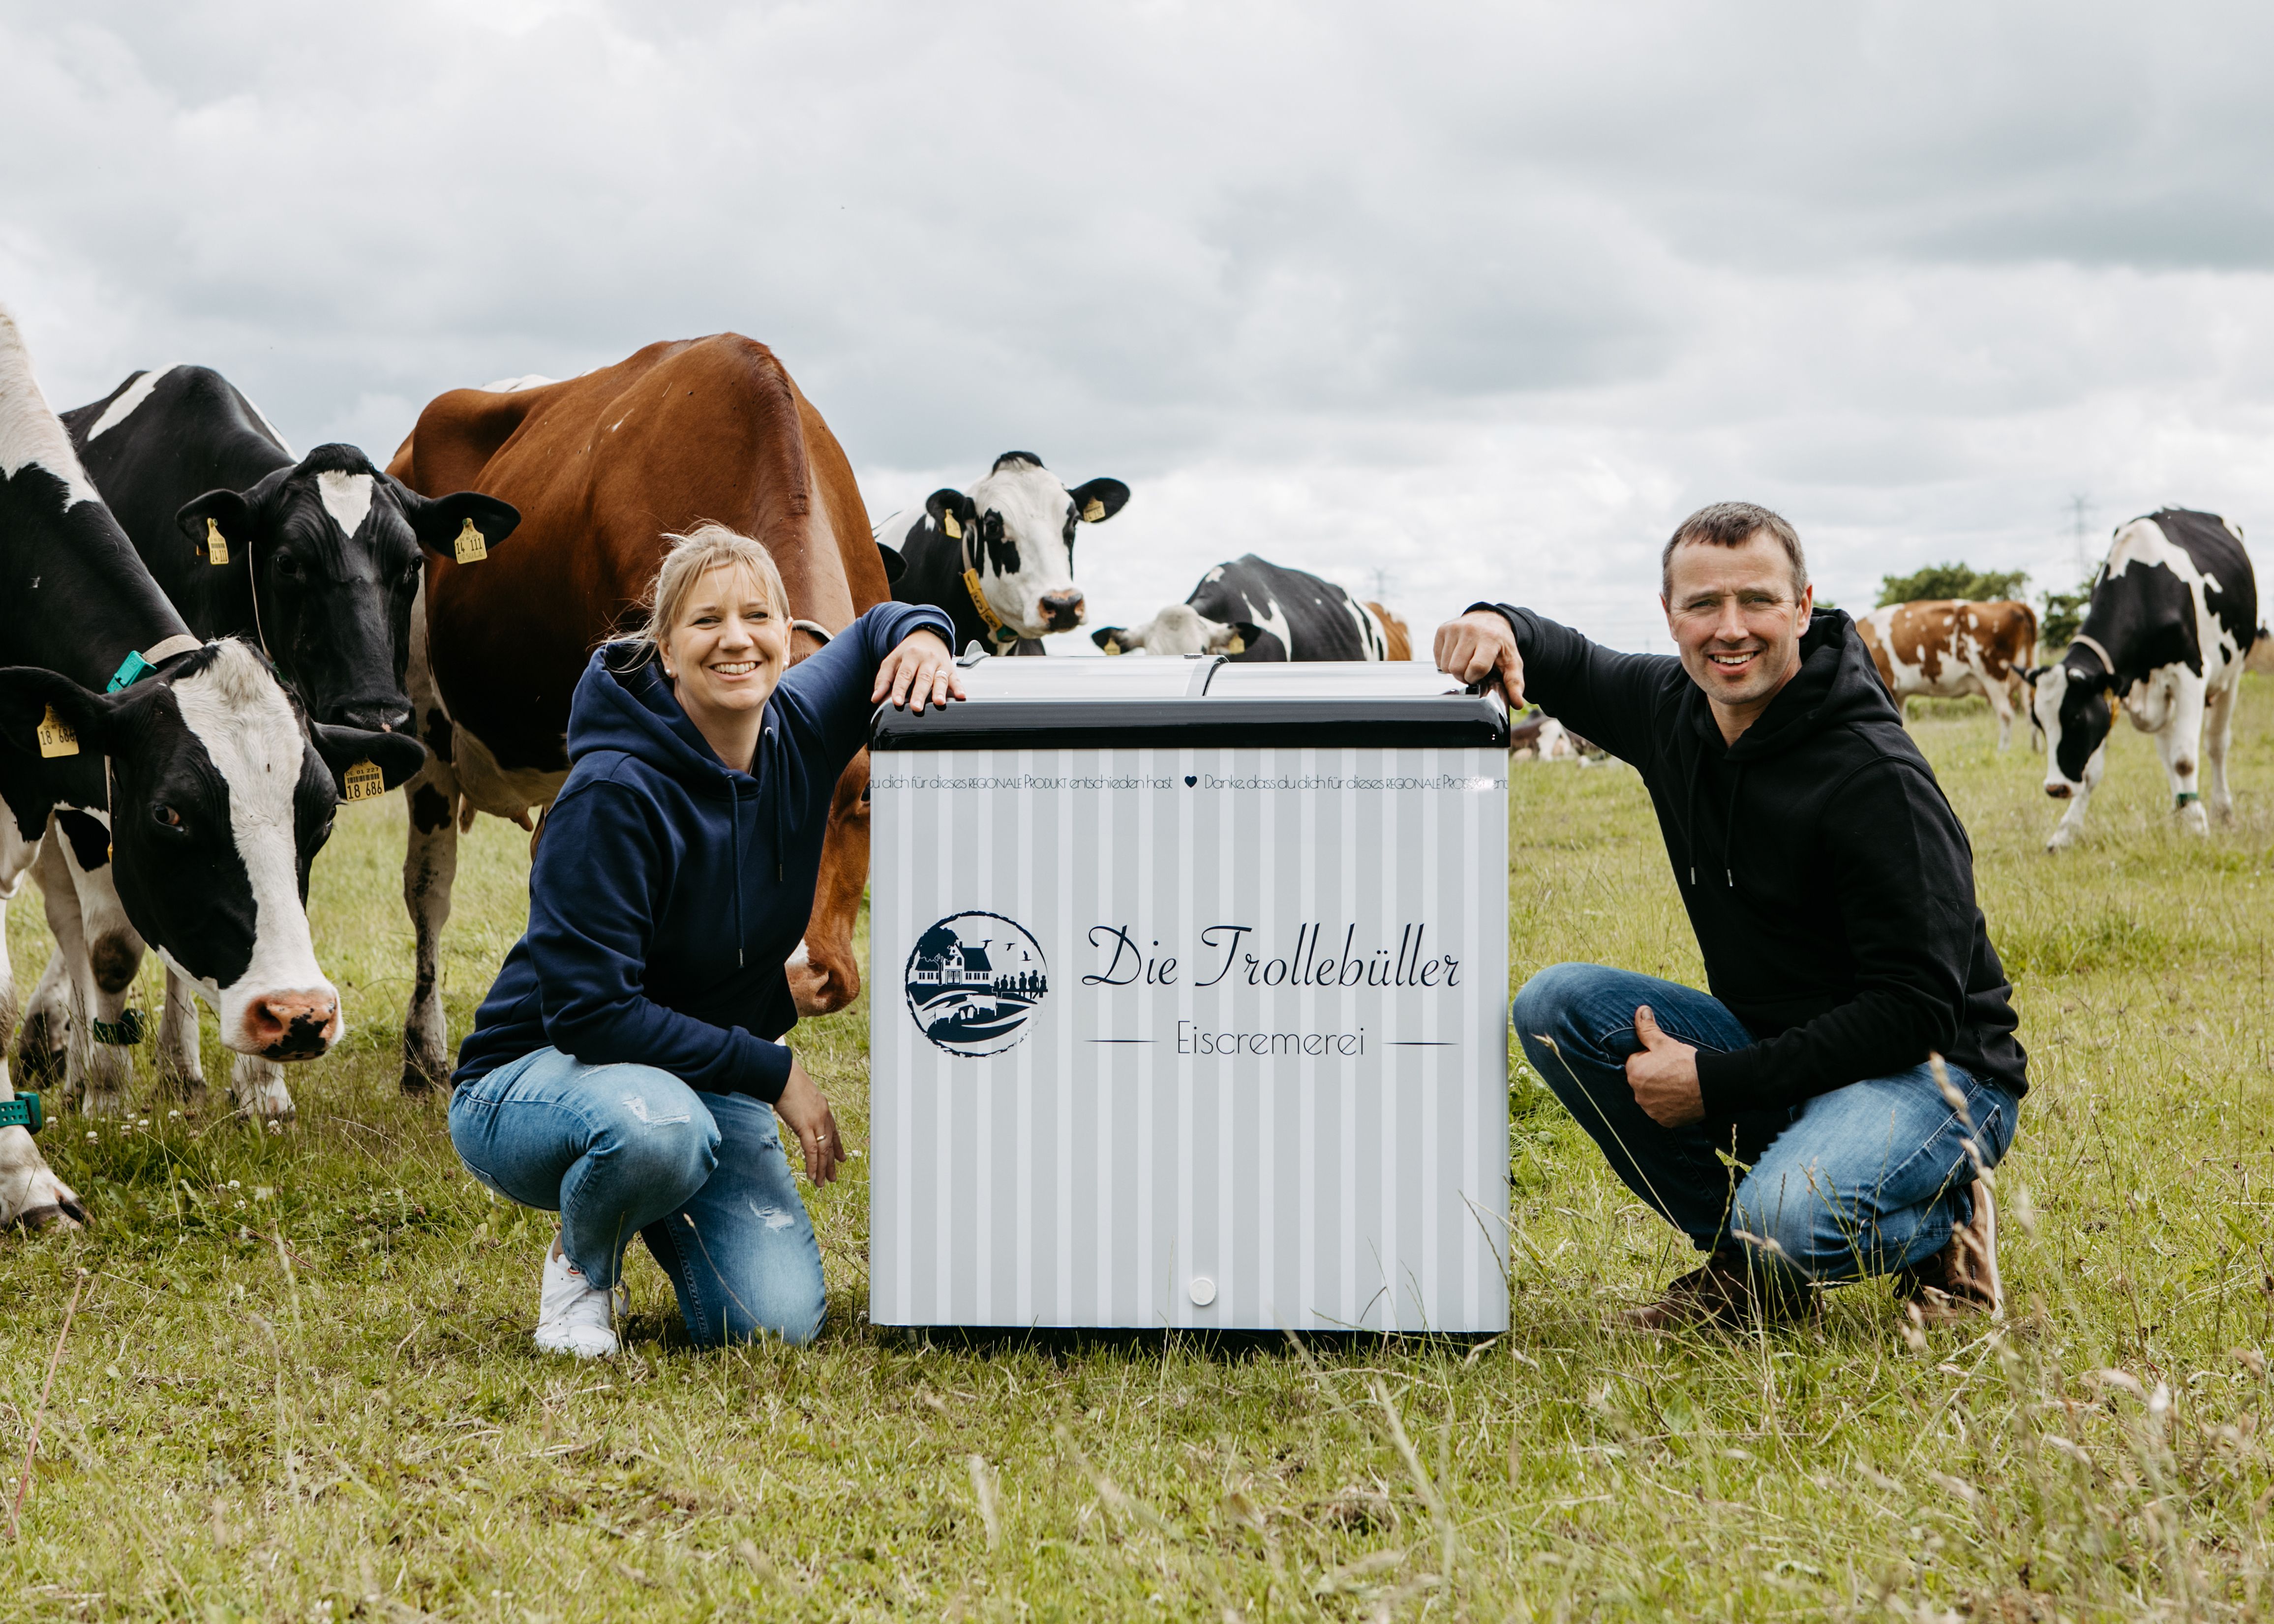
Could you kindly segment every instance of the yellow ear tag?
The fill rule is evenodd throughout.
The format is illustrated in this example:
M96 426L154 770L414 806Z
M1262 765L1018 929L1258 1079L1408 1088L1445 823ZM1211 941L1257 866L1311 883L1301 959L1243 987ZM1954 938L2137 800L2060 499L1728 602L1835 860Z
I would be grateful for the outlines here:
M1246 650L1245 639L1236 633L1231 639L1226 646L1228 653L1235 656L1244 653Z
M215 520L209 516L207 521L207 553L209 565L224 566L230 562L229 547Z
M1105 515L1105 508L1101 500L1093 498L1085 507L1081 515L1083 521L1094 523L1102 521Z
M455 540L455 554L457 564L465 565L485 560L487 555L485 538L471 519L468 518L464 522L461 531Z
M1102 645L1103 653L1109 656L1118 656L1124 653L1123 646L1116 640L1109 639Z
M51 704L46 708L43 718L36 731L41 756L46 758L76 756L79 751L79 745L74 730L57 717Z
M957 516L953 510L945 510L942 515L942 526L946 535L951 538L960 539L962 535L962 528Z
M375 763L365 760L350 767L343 775L344 801L350 802L379 798L385 793L382 771Z

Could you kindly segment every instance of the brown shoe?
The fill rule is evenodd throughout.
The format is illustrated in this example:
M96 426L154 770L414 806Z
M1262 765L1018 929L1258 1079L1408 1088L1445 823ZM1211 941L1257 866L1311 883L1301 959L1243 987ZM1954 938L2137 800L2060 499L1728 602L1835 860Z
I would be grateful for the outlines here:
M1916 1312L1916 1318L1930 1323L1946 1323L1977 1313L1986 1313L1992 1320L2003 1318L2003 1291L1998 1260L1996 1209L1989 1183L1978 1179L1971 1188L1973 1215L1967 1223L1954 1227L1949 1244L1933 1257L1896 1271L1896 1299Z
M1687 1327L1743 1328L1759 1319L1773 1326L1806 1319L1817 1306L1816 1295L1804 1285L1775 1286L1760 1277L1742 1251L1727 1247L1712 1254L1705 1265L1672 1281L1659 1302L1616 1313L1614 1323L1636 1330L1661 1331Z

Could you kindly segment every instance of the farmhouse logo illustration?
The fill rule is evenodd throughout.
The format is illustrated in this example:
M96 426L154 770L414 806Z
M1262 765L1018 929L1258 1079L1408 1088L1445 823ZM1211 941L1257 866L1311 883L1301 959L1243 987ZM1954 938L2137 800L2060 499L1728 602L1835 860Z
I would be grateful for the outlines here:
M905 989L911 1016L928 1039L948 1054L985 1057L1016 1045L1048 991L1047 966L1040 946L1028 930L1003 915L969 910L942 920L920 935L905 968Z

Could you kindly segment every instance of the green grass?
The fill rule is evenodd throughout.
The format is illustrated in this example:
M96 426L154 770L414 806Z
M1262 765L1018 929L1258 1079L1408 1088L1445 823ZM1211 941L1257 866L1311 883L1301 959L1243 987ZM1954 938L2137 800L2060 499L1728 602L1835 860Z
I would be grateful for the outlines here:
M815 1350L689 1350L662 1277L636 1251L628 1356L599 1367L541 1358L527 1338L549 1218L495 1201L455 1169L439 1106L400 1100L395 1027L409 983L398 806L348 810L314 879L318 944L358 1024L338 1056L292 1072L299 1123L274 1136L210 1112L139 1124L57 1120L43 1143L96 1214L90 1230L0 1241L0 1493L11 1488L78 1270L85 1289L56 1380L19 1542L0 1538L4 1616L547 1619L1654 1617L2254 1616L2265 1585L2270 1340L2268 981L2262 897L2274 833L2274 694L2253 688L2238 740L2239 824L2202 842L2176 835L2150 745L2126 729L2083 844L2056 859L2038 849L2056 815L2024 745L2000 757L1979 710L1915 721L1976 843L1984 907L2014 970L2036 1084L2006 1170L2010 1323L1906 1337L1880 1285L1838 1292L1820 1329L1659 1341L1606 1332L1600 1319L1687 1266L1673 1235L1617 1186L1536 1079L1515 1071L1513 1334L1487 1346L1419 1340L1308 1345L1152 1335L927 1342L865 1324L863 1170L813 1201L831 1283L831 1329ZM1694 979L1699 966L1638 781L1623 769L1519 766L1511 792L1514 974L1577 957ZM446 967L454 1034L521 923L526 837L486 819L467 844ZM865 1002L798 1040L857 1145L864 1135ZM26 990L48 948L28 891L8 923Z

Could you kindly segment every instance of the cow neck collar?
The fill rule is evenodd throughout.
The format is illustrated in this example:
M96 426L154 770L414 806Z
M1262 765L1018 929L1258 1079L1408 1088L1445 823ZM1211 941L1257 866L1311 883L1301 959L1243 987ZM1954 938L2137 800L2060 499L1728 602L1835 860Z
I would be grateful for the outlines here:
M1016 642L1019 634L1006 628L1002 618L988 601L980 575L975 567L974 531L975 526L965 526L965 533L960 540L960 553L963 564L962 581L975 612L985 628L991 651Z
M2095 638L2081 631L2073 636L2073 643L2083 645L2101 660L2108 673L2113 677L2117 672L2117 665L2105 646Z

